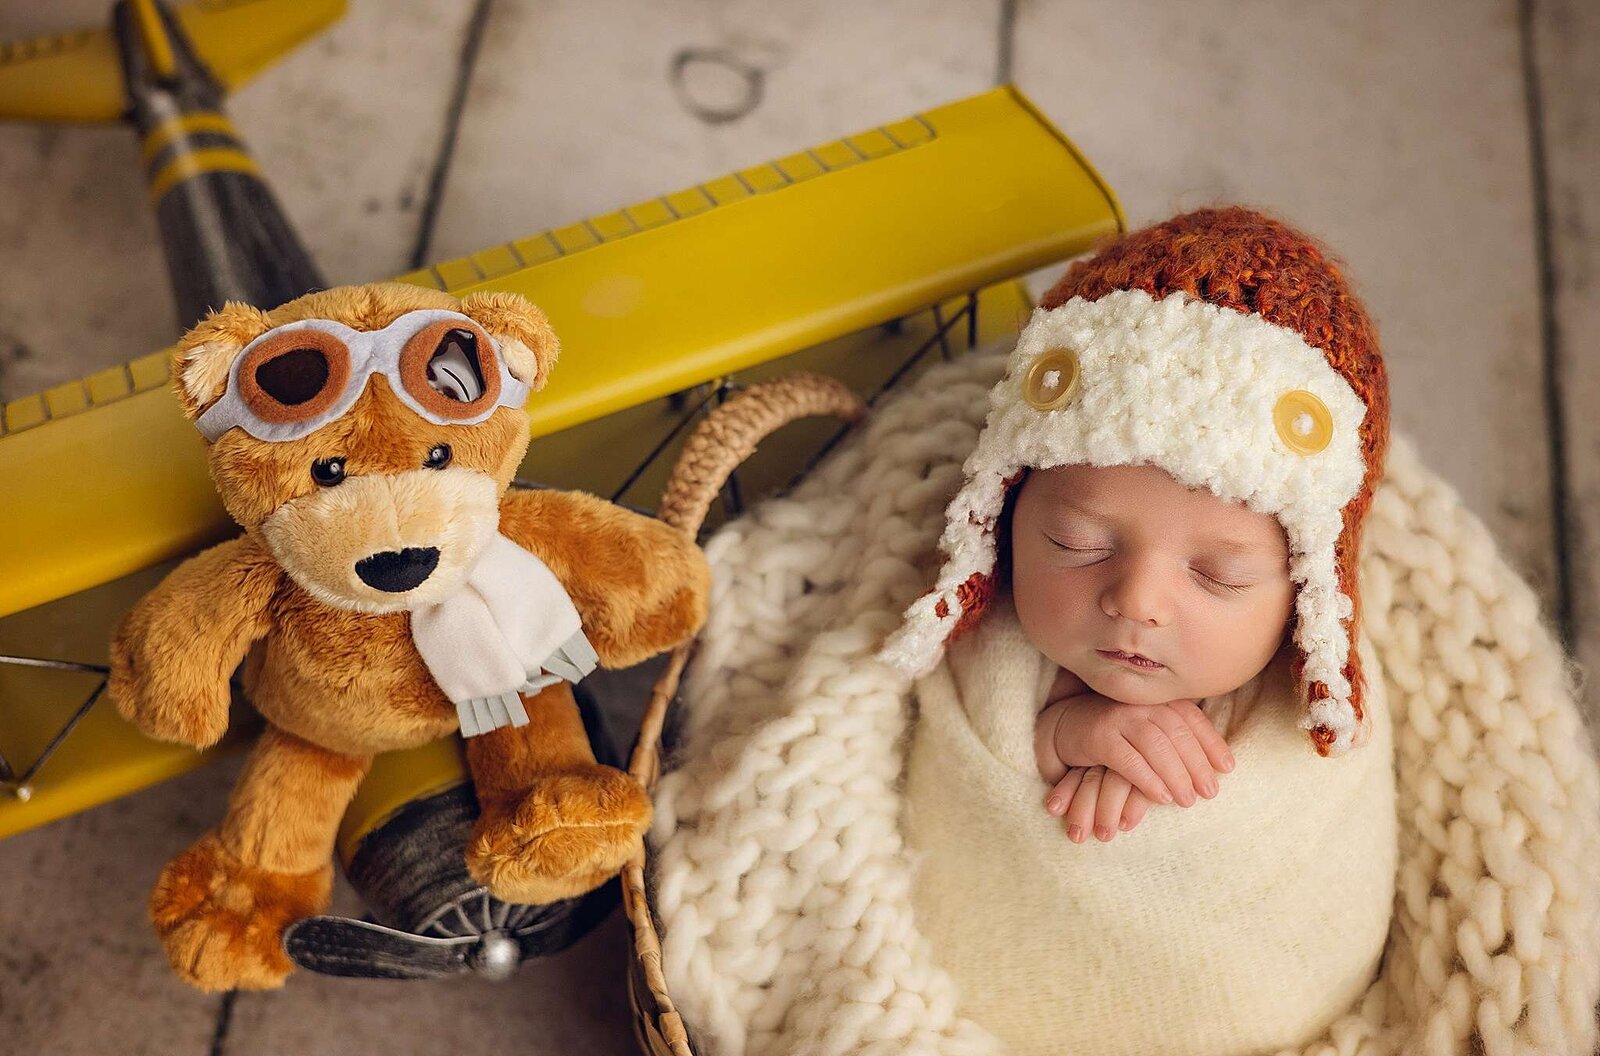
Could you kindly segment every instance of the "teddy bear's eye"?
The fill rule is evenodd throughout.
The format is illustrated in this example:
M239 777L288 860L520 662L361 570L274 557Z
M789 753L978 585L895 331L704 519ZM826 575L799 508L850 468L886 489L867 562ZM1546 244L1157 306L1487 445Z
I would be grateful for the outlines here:
M448 465L452 458L452 450L448 444L439 444L430 449L424 461L424 467L432 469L441 469Z
M337 456L332 458L317 460L311 468L311 475L313 479L319 486L330 487L340 484L345 478L345 471L346 461L344 457Z

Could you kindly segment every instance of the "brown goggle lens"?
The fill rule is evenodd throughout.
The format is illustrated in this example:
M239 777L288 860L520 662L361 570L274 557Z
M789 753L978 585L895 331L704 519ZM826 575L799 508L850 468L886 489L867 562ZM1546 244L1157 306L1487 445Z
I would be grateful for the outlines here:
M427 379L433 389L450 399L463 404L471 404L481 397L486 387L478 353L476 336L471 331L453 327L442 336L427 364Z
M306 329L282 333L252 349L240 367L240 395L248 407L264 421L284 423L306 420L327 410L337 399L349 379L349 352L339 339L325 332Z
M282 404L292 406L309 402L325 389L330 371L326 355L318 348L302 347L293 349L261 365L256 372L256 381L261 390Z
M408 341L400 359L400 373L407 392L431 413L450 420L470 418L494 405L499 398L501 379L490 341L482 331L461 321L442 320L423 329Z

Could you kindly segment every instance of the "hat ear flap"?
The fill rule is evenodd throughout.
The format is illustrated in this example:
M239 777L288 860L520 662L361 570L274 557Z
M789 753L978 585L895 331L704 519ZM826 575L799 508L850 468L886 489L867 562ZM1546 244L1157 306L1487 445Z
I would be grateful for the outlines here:
M1350 705L1354 713L1355 725L1351 743L1352 749L1366 745L1371 736L1372 718L1366 706L1364 672L1358 647L1361 624L1361 596L1359 588L1359 541L1364 503L1358 509L1354 503L1347 510L1347 526L1336 546L1340 591L1351 599L1352 611L1347 624L1348 646L1343 672L1350 685Z
M559 354L559 342L543 311L520 295L504 291L484 291L469 295L461 301L461 311L477 321L495 340L510 373L535 391L542 389Z
M227 302L222 309L215 309L180 338L170 368L175 390L189 420L194 421L225 392L233 362L247 345L272 327L266 314L253 306L239 302Z
M1349 748L1358 748L1367 743L1371 735L1372 719L1366 706L1364 673L1358 648L1361 613L1358 560L1361 510L1353 503L1345 510L1345 526L1334 548L1339 591L1351 601L1352 610L1345 626L1347 653L1341 670L1350 687L1348 703L1354 724ZM1310 730L1310 737L1319 755L1327 757L1337 734L1332 729L1319 725ZM1319 681L1307 685L1306 705L1333 696L1327 686ZM1297 649L1293 668L1296 682L1303 683L1304 653Z

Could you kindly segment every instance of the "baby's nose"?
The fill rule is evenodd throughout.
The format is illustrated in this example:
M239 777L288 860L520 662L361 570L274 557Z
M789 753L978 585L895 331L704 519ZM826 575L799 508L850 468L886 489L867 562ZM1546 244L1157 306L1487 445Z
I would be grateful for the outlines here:
M1119 617L1150 626L1161 626L1170 621L1169 593L1161 574L1153 570L1133 568L1117 578L1107 589L1102 598L1102 609L1108 616Z

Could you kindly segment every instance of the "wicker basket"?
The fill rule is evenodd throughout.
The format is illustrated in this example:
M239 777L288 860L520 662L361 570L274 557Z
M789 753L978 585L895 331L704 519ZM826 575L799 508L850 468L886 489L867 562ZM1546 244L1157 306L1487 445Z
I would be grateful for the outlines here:
M662 520L692 537L697 536L708 510L735 468L753 453L758 442L781 426L804 417L829 415L855 422L866 412L864 402L841 382L816 375L795 374L753 384L712 411L689 436L670 476L658 513ZM636 1035L642 1049L653 1056L694 1056L685 1027L670 998L662 969L659 931L649 903L645 880L646 852L642 851L621 873L624 909L631 928L634 945L628 979ZM662 734L666 717L692 648L692 642L674 651L654 686L629 764L629 772L651 791L661 773Z

